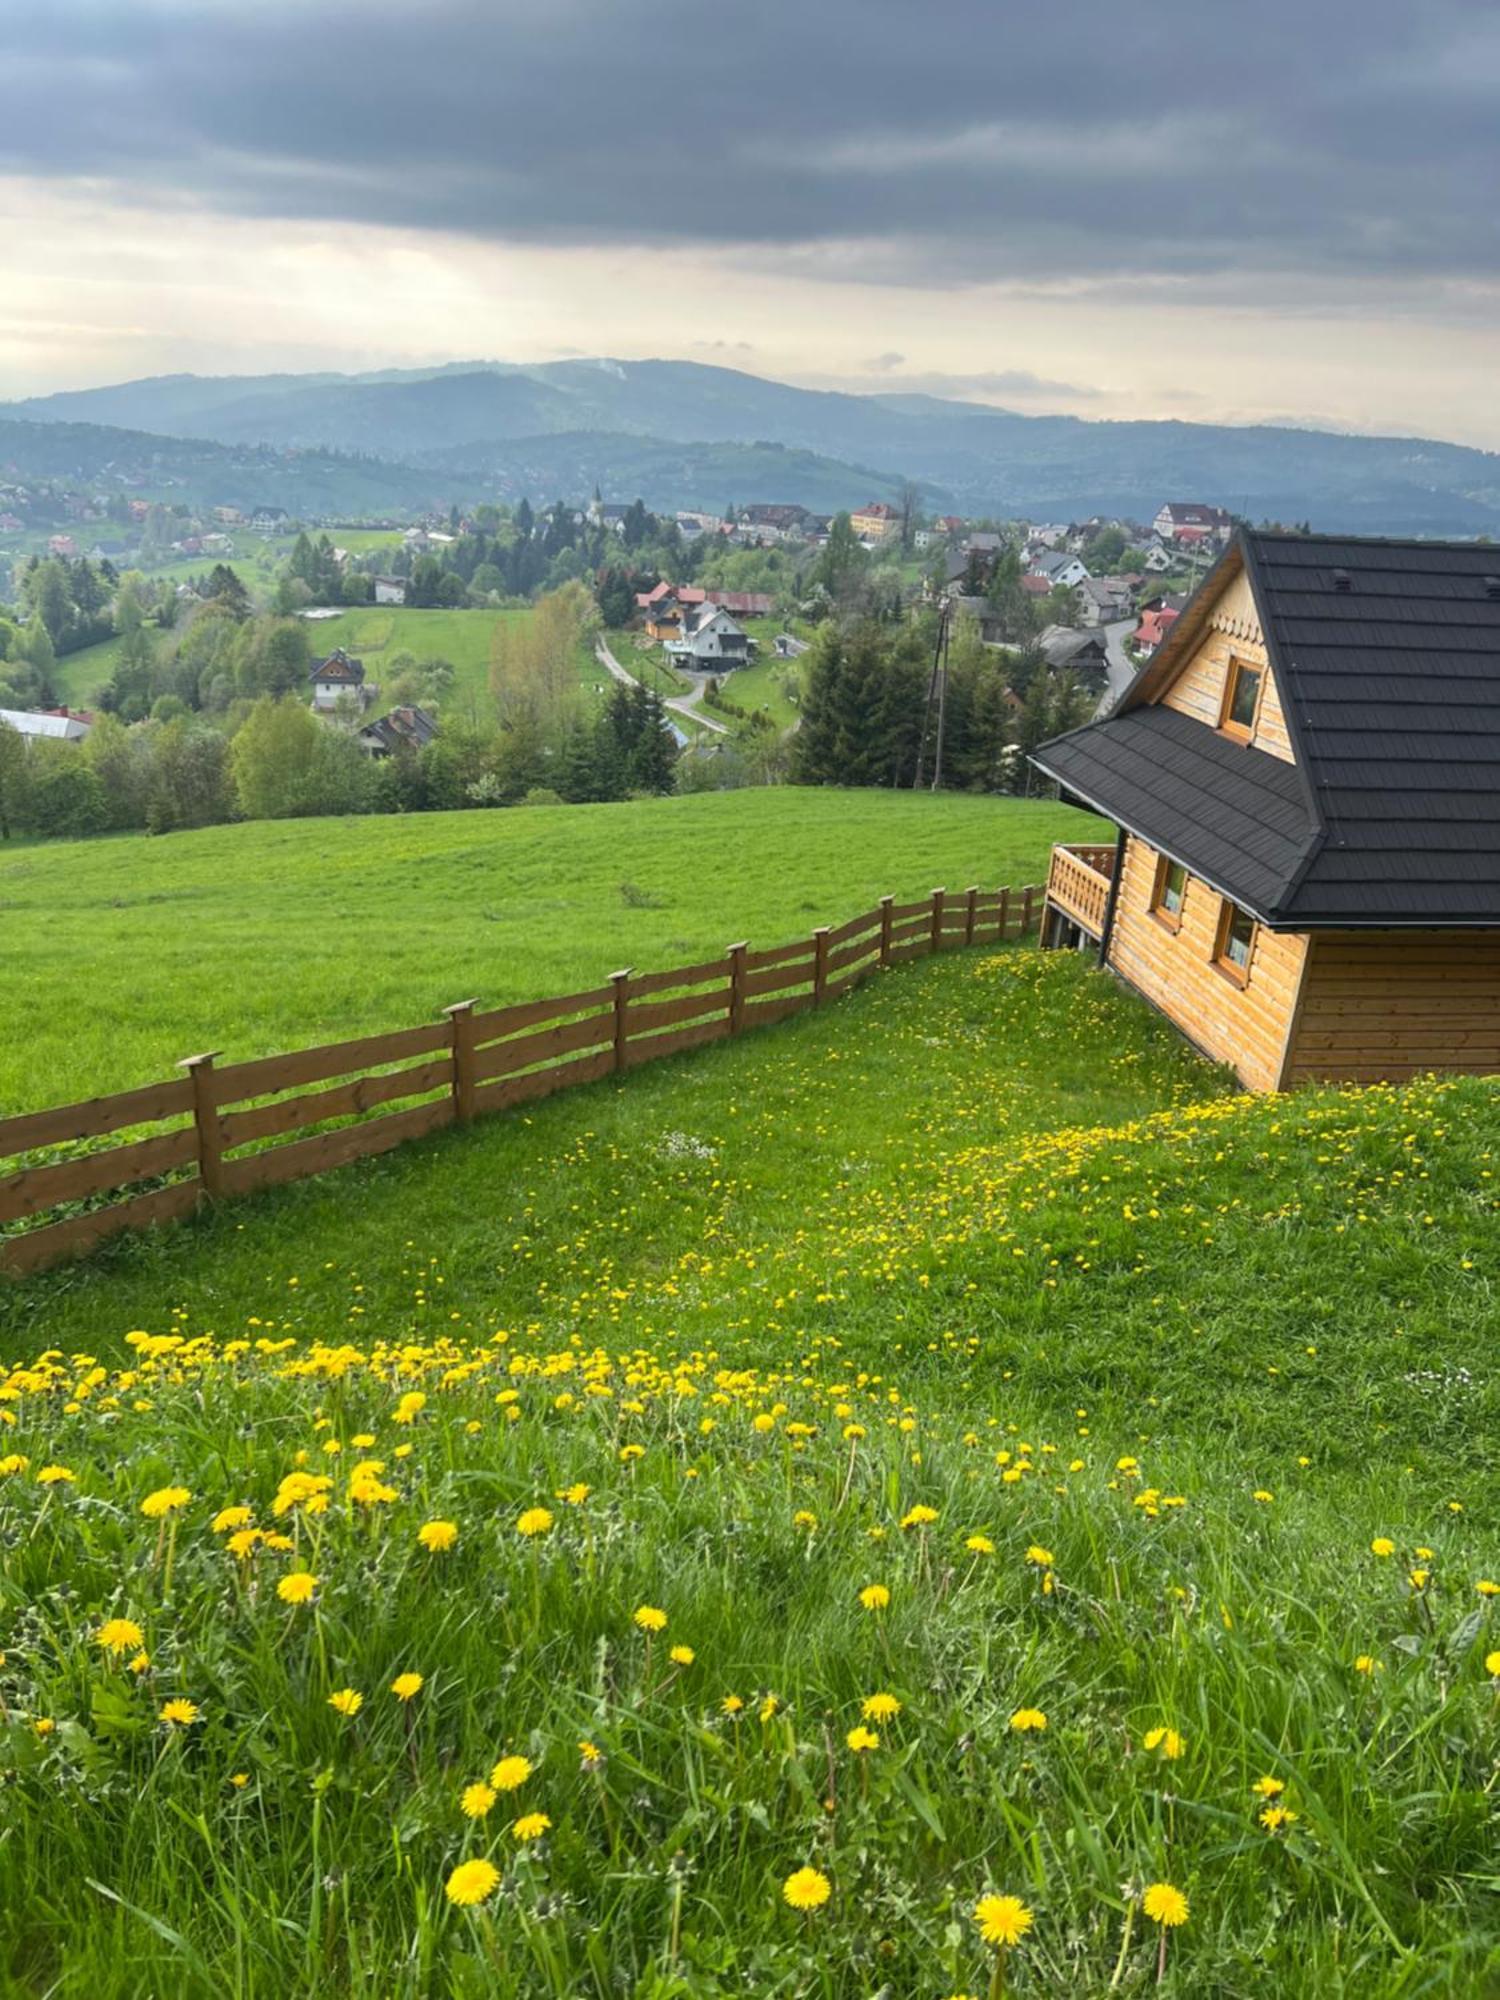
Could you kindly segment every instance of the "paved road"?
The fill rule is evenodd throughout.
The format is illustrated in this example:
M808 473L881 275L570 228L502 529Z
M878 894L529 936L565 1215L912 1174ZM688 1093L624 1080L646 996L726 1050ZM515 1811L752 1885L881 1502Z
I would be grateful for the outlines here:
M700 707L709 676L694 676L692 690L680 698L668 698L663 702L666 708L717 734L728 735L728 727L702 712ZM597 643L596 656L613 678L626 685L638 685L638 680L616 658L602 637Z
M1135 665L1127 656L1124 649L1124 640L1135 628L1138 620L1132 618L1111 623L1104 627L1108 650L1106 690L1100 700L1099 713L1105 712L1125 689L1137 670Z

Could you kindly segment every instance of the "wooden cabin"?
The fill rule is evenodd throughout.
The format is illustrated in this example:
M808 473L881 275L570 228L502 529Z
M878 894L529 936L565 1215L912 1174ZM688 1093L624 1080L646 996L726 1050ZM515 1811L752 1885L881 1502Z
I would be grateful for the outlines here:
M1500 1072L1500 549L1475 544L1301 536L1241 530L1149 661L1106 717L1040 746L1032 760L1072 798L1115 822L1115 844L1053 850L1042 943L1088 949L1253 1091L1320 1081L1401 1080L1430 1071Z

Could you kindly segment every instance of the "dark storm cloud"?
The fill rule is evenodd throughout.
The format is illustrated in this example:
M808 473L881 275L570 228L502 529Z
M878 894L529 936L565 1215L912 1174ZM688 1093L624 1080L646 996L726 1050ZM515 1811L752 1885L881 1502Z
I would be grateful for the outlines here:
M40 0L0 16L0 168L41 177L97 177L147 200L182 200L256 216L391 223L500 240L707 245L834 276L956 283L1094 275L1296 272L1384 277L1493 276L1500 267L1494 104L1500 88L1500 10L1481 0L1264 0L1252 10L1167 0L1136 11L1084 0L1043 10L984 0L921 8L902 0L765 0L751 8L709 7L700 0L364 0L294 6L283 0Z

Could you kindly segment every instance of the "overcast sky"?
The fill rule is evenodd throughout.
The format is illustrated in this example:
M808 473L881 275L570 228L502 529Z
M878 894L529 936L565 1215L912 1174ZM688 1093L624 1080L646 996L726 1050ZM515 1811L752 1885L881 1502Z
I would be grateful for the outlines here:
M817 385L917 389L1081 415L1266 419L1427 433L1500 448L1500 7L1495 0L1160 0L1124 10L1115 1L859 0L358 0L0 0L0 397L182 369L218 373L600 354L701 358Z

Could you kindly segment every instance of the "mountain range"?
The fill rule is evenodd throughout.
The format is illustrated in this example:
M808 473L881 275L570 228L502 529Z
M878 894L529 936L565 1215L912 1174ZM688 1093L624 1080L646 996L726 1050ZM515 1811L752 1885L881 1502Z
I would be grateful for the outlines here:
M69 425L84 459L82 426L132 433L133 456L145 437L192 442L199 477L210 477L214 447L226 456L216 470L229 487L252 478L278 486L333 490L357 461L362 483L392 506L447 499L586 497L592 490L666 509L780 499L827 511L893 495L905 479L917 483L928 506L975 514L1066 520L1101 512L1148 520L1166 498L1209 500L1255 519L1308 520L1317 529L1403 534L1480 534L1500 531L1500 455L1437 441L1274 427L1022 415L985 405L918 395L866 395L810 390L728 369L681 361L593 359L524 366L489 362L361 375L167 376L0 405L0 462L21 463L28 428Z

